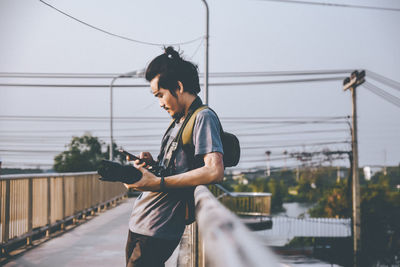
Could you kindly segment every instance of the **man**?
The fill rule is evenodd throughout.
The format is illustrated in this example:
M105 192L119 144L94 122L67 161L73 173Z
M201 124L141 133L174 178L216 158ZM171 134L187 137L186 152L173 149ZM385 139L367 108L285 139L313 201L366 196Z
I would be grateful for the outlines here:
M177 137L182 125L198 107L202 106L201 100L197 95L200 91L197 67L192 63L181 58L178 52L171 47L167 47L164 53L154 59L149 65L146 71L146 78L150 83L152 93L159 101L160 106L166 110L174 120L164 136L160 153L156 162L149 152L142 152L139 156L149 164L156 164L167 169L168 173L165 177L157 177L146 168L146 163L135 162L135 167L142 172L142 178L134 184L124 184L128 188L132 188L143 192L135 201L129 223L129 234L126 247L126 262L128 267L147 266L164 266L164 262L168 259L177 246L185 229L188 202L193 201L193 188L198 185L214 183L222 181L224 173L223 151L220 133L221 129L220 123L215 113L209 109L204 109L197 113L192 136L193 146L190 148L182 147L182 142ZM172 153L171 147L177 144L176 151Z

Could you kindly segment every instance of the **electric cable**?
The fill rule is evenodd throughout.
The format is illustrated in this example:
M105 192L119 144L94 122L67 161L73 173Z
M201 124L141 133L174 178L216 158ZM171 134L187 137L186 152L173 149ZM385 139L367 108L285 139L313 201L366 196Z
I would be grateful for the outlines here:
M194 52L189 59L192 60L199 50L202 45L204 41L204 38L203 38L197 47Z
M373 78L371 79L375 79L377 81L387 85L399 91L400 91L400 82L398 82L389 78L372 71L368 70L367 71L367 76Z
M344 132L348 129L331 129L329 130L307 130L301 131L279 132L256 133L239 134L235 134L239 137L244 137L265 136L274 136L300 134L308 134L323 133ZM68 136L43 136L45 135L37 136L30 136L26 135L22 136L8 135L1 135L0 138L16 139L21 138L26 140L31 138L42 139L50 139L65 138ZM125 138L133 139L138 138L146 138L159 137L163 135L163 133L158 134L141 134L135 135L137 134L127 135L115 135L114 138L124 139ZM96 136L97 138L102 139L108 138L108 136Z
M220 119L225 122L232 121L234 122L240 120L238 121L260 122L258 121L279 123L290 122L304 122L316 120L319 121L327 121L344 119L348 119L350 116L325 116L313 117L303 116L283 117L266 116L262 117L258 116L249 116L237 117L221 116ZM39 120L43 119L45 120L49 119L66 120L108 120L111 118L108 116L74 116L52 115L0 115L0 119L20 119ZM137 120L141 122L152 122L155 120L170 120L170 117L140 116L114 116L113 118L117 120Z
M251 72L210 72L208 77L221 78L227 78L248 77L291 76L325 75L344 74L352 73L353 69L344 69L342 70L338 69L336 70L311 70L289 71L273 71ZM84 78L103 79L101 78L109 79L113 78L121 74L119 73L48 73L26 72L0 72L0 78L81 78L86 79ZM120 77L123 78L142 78L145 76L142 74L137 77ZM199 76L204 76L204 74L200 72Z
M254 86L259 85L280 84L303 83L324 82L337 81L341 81L346 77L341 76L339 77L330 77L318 78L300 79L278 80L257 81L237 82L212 82L208 85L217 87L224 86ZM0 83L0 87L40 87L45 88L49 87L54 88L107 88L111 87L107 84L56 84L34 83ZM146 88L150 86L146 84L125 84L123 85L114 85L113 88ZM200 85L204 85L201 82Z
M176 43L155 43L143 41L138 40L127 37L110 32L90 24L72 16L50 4L42 0L38 1L42 3L62 14L78 22L91 28L109 35L115 37L129 41L146 45L157 46L175 46L189 44L195 42L204 38L204 36L198 37L194 39L188 41Z
M349 144L352 142L348 141L337 141L333 142L322 142L310 143L306 143L287 145L279 145L273 146L275 145L267 146L250 146L246 147L246 146L241 147L241 150L255 150L260 149L277 148L296 147L318 146L322 146L332 144Z
M288 3L296 4L315 5L323 6L336 7L355 8L364 9L377 10L392 11L396 11L396 12L400 11L400 8L381 7L375 6L354 5L352 4L342 4L327 2L313 2L309 1L293 0L258 0L261 1L273 2Z
M365 82L363 85L366 89L387 101L398 107L400 107L400 98L397 97L387 92L368 82Z

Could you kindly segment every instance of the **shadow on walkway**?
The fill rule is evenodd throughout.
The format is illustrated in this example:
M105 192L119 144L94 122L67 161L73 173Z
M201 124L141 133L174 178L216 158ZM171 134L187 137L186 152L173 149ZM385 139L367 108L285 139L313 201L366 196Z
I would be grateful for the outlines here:
M69 266L77 267L82 266L88 267L93 266L110 266L114 267L125 266L125 247L128 231L128 221L131 211L134 198L129 198L116 207L101 213L87 222L60 236L43 243L37 247L10 261L4 265L8 267L15 266L38 266L42 267Z

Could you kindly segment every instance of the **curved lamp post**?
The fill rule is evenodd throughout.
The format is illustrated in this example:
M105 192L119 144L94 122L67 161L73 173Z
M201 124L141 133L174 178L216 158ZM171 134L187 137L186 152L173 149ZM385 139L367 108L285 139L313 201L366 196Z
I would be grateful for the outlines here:
M207 104L208 104L208 82L209 70L208 65L209 51L209 10L207 2L204 0L202 0L206 8L206 34L205 39L206 37L205 48L205 63L204 82L204 103Z
M119 78L139 77L140 75L144 73L145 69L139 69L141 70L137 70L119 75L115 77L111 80L110 87L110 139L109 160L112 161L113 159L113 88L115 81Z

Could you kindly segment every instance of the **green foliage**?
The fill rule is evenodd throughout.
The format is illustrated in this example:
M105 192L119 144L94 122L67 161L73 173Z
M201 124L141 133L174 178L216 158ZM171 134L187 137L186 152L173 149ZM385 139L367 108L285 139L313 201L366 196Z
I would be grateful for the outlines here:
M336 183L336 170L332 167L326 167L324 168L320 168L313 170L309 170L311 169L306 170L301 173L300 178L298 182L298 194L296 200L300 202L305 202L314 203L318 201L323 195L325 191L333 187Z
M299 202L318 203L309 211L312 217L327 217L348 218L352 217L351 178L337 181L337 171L335 167L321 167L323 168L301 170L298 182L296 178L296 172L286 171L273 172L270 177L262 176L259 172L258 176L246 174L245 177L248 184L240 183L230 179L225 182L235 191L268 192L272 194L272 200L271 207L273 212L279 211L282 207L282 203L290 200ZM371 181L365 181L362 169L359 169L359 173L361 188L361 237L363 254L367 262L394 262L395 254L400 259L400 190L396 188L400 183L400 166L386 168L388 173L378 172L372 176ZM339 239L331 241L326 241L334 247L333 251L338 251L339 255L346 254L352 245L349 239L344 240ZM311 239L296 239L290 246L295 246L300 244L309 245ZM297 195L291 195L287 192L289 187L297 190ZM343 168L345 177L351 176L351 170Z
M400 252L400 192L393 191L387 178L375 184L370 182L366 187L362 187L361 206L361 223L362 247L366 254L372 261L376 258L380 258L394 253L395 251Z
M342 181L325 192L314 208L310 209L309 213L313 217L328 217L347 218L351 217L352 212L351 205L351 197L348 190L349 190L347 181Z
M283 210L283 206L282 206L285 195L288 194L287 187L284 182L283 180L277 181L273 178L271 178L270 180L269 178L268 186L269 190L272 195L271 202L271 208L272 212L276 212L281 211Z
M381 173L375 174L371 181L365 183L361 187L361 238L362 242L361 246L366 262L375 262L383 259L385 260L393 258L396 253L399 254L400 248L400 193L396 188L399 177L398 167L394 167L390 172L389 170L386 176ZM342 181L341 183L326 191L321 199L316 206L310 212L311 216L316 217L351 217L352 209L351 196L348 183Z
M97 137L94 137L89 134L86 134L81 137L73 137L70 144L67 146L67 150L57 155L54 159L54 163L53 167L56 172L70 172L93 171L97 170L102 159L108 158L109 149L103 153L101 148L104 146L104 142L100 141ZM125 160L123 156L116 149L116 144L114 144L114 155L116 155L116 159L121 162Z

